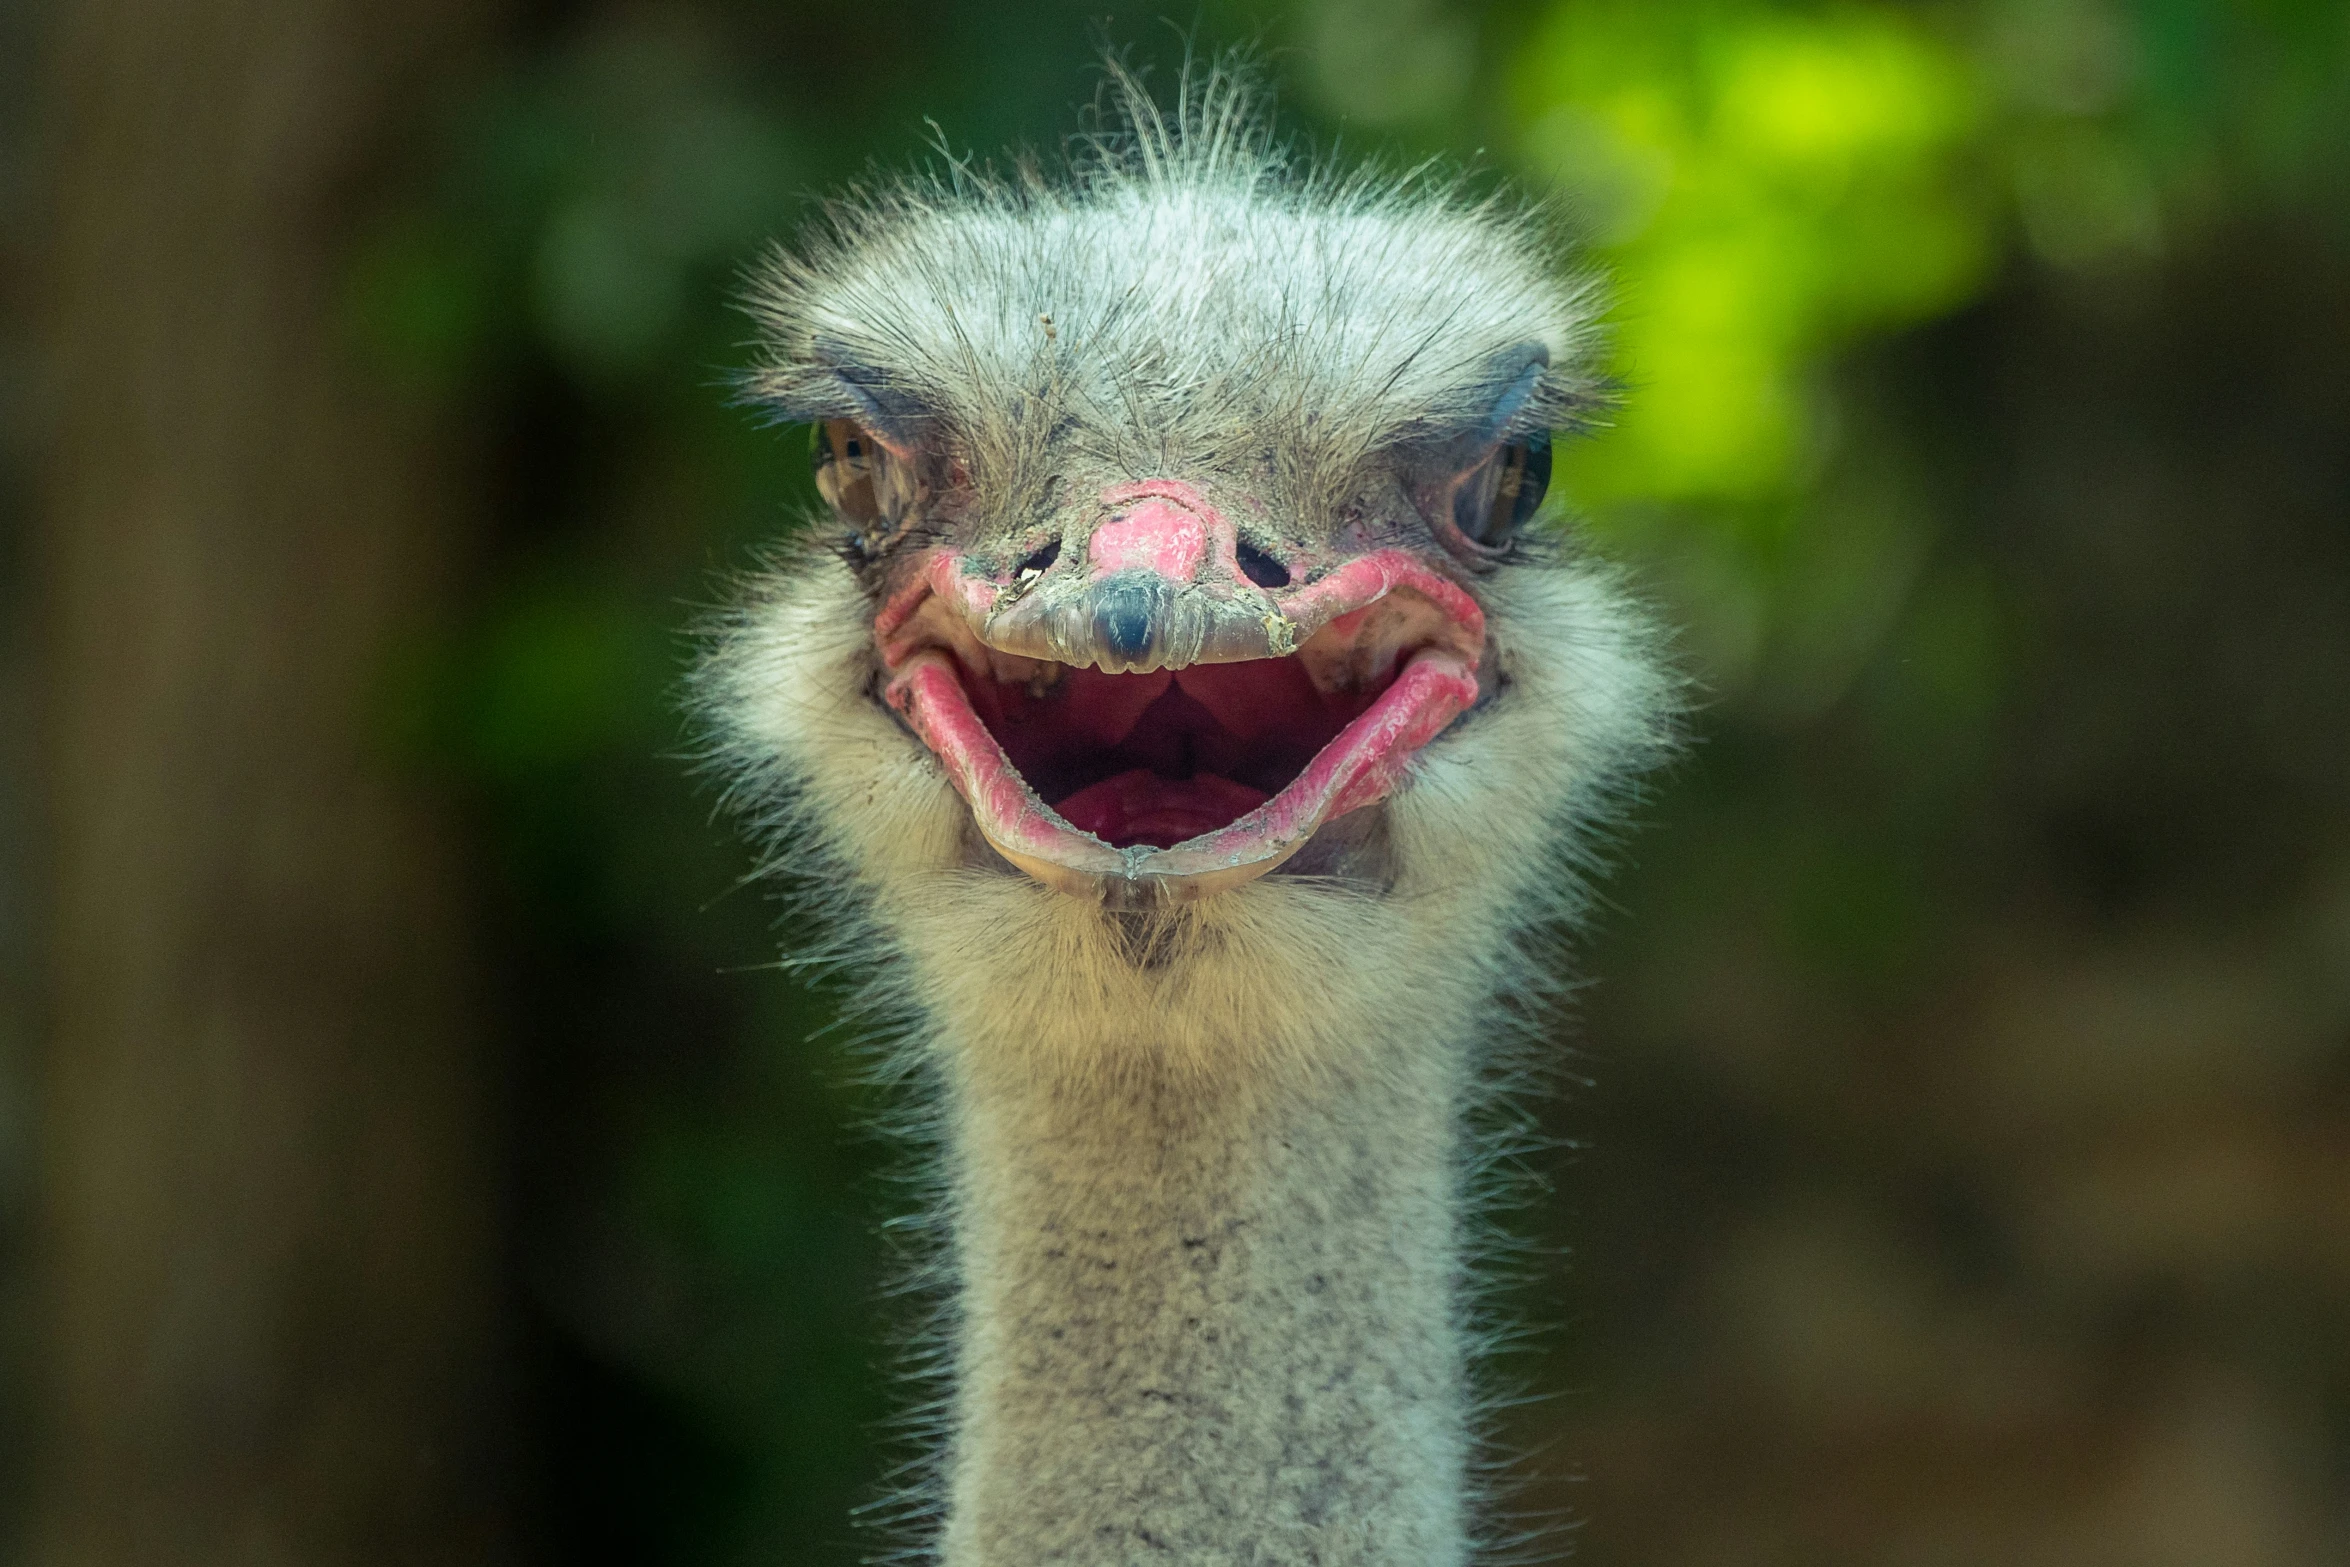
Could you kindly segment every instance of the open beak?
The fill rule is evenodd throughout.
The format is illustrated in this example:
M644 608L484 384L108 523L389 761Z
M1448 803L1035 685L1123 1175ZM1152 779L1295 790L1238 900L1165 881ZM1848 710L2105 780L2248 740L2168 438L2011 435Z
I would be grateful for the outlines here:
M1419 751L1478 698L1484 621L1468 593L1405 550L1380 550L1336 564L1307 584L1264 586L1241 572L1232 526L1187 484L1153 481L1110 489L1084 555L996 577L950 548L934 549L913 583L886 604L874 625L885 671L882 695L941 759L989 843L1012 864L1054 888L1124 909L1194 899L1242 885L1281 864L1329 820L1387 798Z

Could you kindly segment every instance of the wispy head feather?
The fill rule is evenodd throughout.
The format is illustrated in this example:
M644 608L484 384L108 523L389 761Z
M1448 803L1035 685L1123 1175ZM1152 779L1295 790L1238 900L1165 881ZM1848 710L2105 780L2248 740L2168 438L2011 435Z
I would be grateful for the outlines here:
M1342 171L1306 156L1274 134L1265 91L1243 66L1188 72L1166 108L1113 62L1095 127L1074 138L1059 169L1017 165L1009 176L965 163L867 188L834 203L800 246L775 250L758 269L746 296L763 344L744 390L788 418L921 419L954 442L984 489L1017 490L1019 473L1052 442L1130 465L1226 464L1277 451L1285 469L1329 492L1343 469L1401 442L1443 439L1493 401L1495 366L1531 342L1546 350L1550 368L1513 417L1524 430L1570 425L1600 397L1590 365L1595 309L1590 280L1561 271L1556 235L1538 208L1432 169Z

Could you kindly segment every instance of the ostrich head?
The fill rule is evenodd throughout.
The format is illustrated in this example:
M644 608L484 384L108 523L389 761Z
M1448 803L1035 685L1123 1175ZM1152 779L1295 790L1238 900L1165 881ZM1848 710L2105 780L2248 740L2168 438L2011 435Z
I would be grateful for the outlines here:
M1552 436L1594 406L1590 292L1559 272L1544 228L1521 209L1429 184L1293 170L1229 78L1188 93L1173 125L1124 82L1129 132L1089 143L1067 179L956 177L836 205L827 234L766 264L751 295L767 349L748 391L781 417L813 425L813 459L869 649L844 674L953 789L922 794L968 844L966 858L1113 911L1156 912L1230 892L1279 869L1390 889L1414 869L1442 878L1549 860L1564 801L1619 771L1655 704L1634 622L1585 575L1559 574L1564 544L1530 534L1549 481ZM1583 667L1548 738L1495 722L1535 664ZM1414 789L1443 800L1450 828L1405 849L1381 805ZM729 713L761 699L740 659L727 668ZM790 749L772 734L737 747L755 767Z

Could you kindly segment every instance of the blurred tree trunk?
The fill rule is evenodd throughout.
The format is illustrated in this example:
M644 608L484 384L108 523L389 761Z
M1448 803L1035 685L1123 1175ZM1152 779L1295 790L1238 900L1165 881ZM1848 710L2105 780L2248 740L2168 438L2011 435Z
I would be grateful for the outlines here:
M58 1565L468 1563L502 1555L494 1380L496 1179L455 842L378 739L386 657L445 603L467 552L462 460L425 410L400 408L345 359L336 318L339 269L359 202L416 123L429 75L464 58L492 10L450 0L67 0L52 18L47 521L41 556L55 882L41 1179L49 1404L33 1519L33 1561Z

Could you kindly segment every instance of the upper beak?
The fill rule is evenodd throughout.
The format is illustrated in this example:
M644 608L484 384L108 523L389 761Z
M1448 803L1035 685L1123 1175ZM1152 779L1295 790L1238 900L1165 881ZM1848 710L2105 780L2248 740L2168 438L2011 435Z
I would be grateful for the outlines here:
M986 640L1001 651L1122 673L1278 656L1294 650L1279 608L1237 565L1237 533L1230 521L1189 486L1171 481L1147 481L1106 491L1104 517L1090 530L1081 559L1064 558L1055 568L999 597L987 623Z

